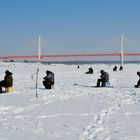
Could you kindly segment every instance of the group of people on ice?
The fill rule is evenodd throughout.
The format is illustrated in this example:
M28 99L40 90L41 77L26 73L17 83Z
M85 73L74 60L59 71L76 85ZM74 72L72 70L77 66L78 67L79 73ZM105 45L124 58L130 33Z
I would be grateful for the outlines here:
M110 86L109 79L109 75L106 71L102 70L100 70L100 74L101 74L99 79L97 81L96 87L105 87ZM46 89L51 89L55 82L55 77L53 72L47 70L46 72L46 76L42 79L44 79L43 84ZM139 79L137 83L134 87L138 88L140 85L140 73L138 70L137 74L139 77ZM91 67L88 69L89 71L85 73L87 74L93 74L93 69ZM123 68L121 65L119 70L121 70L122 72Z
M103 70L100 70L101 76L100 75L100 79L97 80L97 84L96 87L104 87L108 86L108 84L107 86L108 82L110 87L109 78L109 74ZM140 85L140 73L138 70L137 74L139 78L139 80L138 80L136 85L133 86L136 88L138 88Z
M47 70L46 72L46 76L42 79L44 79L43 84L46 89L51 89L55 82L55 80L54 73L50 71ZM109 82L109 74L103 70L100 71L101 75L99 80L98 78L97 85L96 87L106 87ZM93 74L93 69L91 68L90 67L88 72L85 73L88 74Z
M100 77L97 81L97 83L95 87L111 87L110 84L109 79L109 75L106 71L102 70L100 70L101 75L100 76ZM138 88L140 85L140 73L138 70L137 74L139 77L139 79L136 85L133 86L136 88ZM91 66L90 69L89 67L87 72L84 73L87 74L93 74L93 70ZM119 71L123 71L123 67L121 66L120 65ZM117 71L117 67L116 65L113 69L113 71Z
M109 79L109 75L106 71L102 70L100 70L100 74L101 74L99 79L97 81L96 87L108 87L109 86L110 87ZM42 79L44 79L43 84L46 89L51 89L54 84L55 80L54 73L52 72L47 70L46 72L46 76ZM134 87L138 88L140 85L140 72L137 72L137 74L139 77L139 79L137 83ZM85 74L89 74L90 71L90 74L93 74L93 69L91 68L90 67L88 73ZM121 67L121 71L123 69L121 65L120 69Z
M123 71L123 67L121 66L120 65L119 71ZM113 69L113 71L117 71L117 67L116 65Z
M55 77L54 73L48 70L46 72L46 76L44 77L42 82L45 88L48 89L52 89L52 88L55 83ZM2 91L2 87L6 88L7 87L11 87L13 86L13 82L12 71L11 73L8 69L7 71L6 69L5 74L4 80L0 81L0 93L4 92ZM101 74L99 79L97 81L96 87L105 87L110 86L109 79L109 75L106 71L102 70L100 70L100 74ZM136 88L138 88L140 85L140 73L138 70L137 74L139 77L139 79L136 85L133 86ZM90 73L93 74L93 69L89 68ZM89 75L89 72L88 73Z
M4 80L0 81L0 93L1 93L5 92L1 89L4 88L5 88L5 89L9 87L12 87L13 85L13 79L12 72L11 72L8 70L6 70L5 73ZM55 82L54 73L50 71L47 70L46 72L46 76L43 78L43 82L42 82L45 88L47 89L51 89Z

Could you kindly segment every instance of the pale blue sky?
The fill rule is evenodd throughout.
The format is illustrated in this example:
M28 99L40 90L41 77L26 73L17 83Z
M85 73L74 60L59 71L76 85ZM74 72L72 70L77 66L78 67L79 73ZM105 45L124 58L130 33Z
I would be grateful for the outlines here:
M47 47L56 54L58 49L58 53L64 52L65 53L81 53L79 52L93 53L97 51L99 44L103 44L114 38L119 36L122 32L126 36L140 42L140 0L0 0L0 54L5 54L5 51L13 51L34 39L39 35L49 42ZM103 52L111 47L110 45L108 48L100 46L99 53L105 53ZM135 47L138 53L140 51L140 47ZM50 45L54 43L56 45Z

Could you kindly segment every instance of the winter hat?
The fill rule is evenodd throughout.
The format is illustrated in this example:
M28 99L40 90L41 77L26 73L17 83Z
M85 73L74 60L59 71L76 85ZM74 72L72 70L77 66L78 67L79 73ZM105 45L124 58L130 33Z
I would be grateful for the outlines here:
M47 74L49 74L51 72L47 70L46 73Z
M104 70L100 70L100 73L104 73L105 71Z
M140 75L140 72L138 70L137 75Z
M5 73L8 74L13 74L8 70L6 70Z

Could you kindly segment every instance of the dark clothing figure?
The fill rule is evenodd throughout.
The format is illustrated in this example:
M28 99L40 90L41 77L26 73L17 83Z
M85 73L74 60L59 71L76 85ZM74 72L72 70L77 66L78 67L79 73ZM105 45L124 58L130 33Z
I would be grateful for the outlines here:
M44 85L46 89L51 89L51 86L54 85L54 73L50 71L46 71L46 75L47 74L43 79L44 79L43 84Z
M99 80L98 78L97 85L96 87L101 87L99 86L104 87L106 86L106 82L109 82L109 74L103 70L100 71L101 75ZM101 82L101 86L100 84Z
M6 87L4 88L8 87L12 87L13 85L13 80L12 73L7 70L6 69L5 74L6 74L4 78L4 80L0 81L0 93L2 93L2 87Z
M116 65L113 69L113 71L117 71L117 67Z
M93 74L93 70L91 66L89 69L88 67L88 71L84 74Z
M140 85L140 72L137 72L137 74L139 77L139 79L136 85L135 86L137 89Z
M81 67L78 65L77 68L78 69Z
M119 69L121 71L123 71L123 67L121 65Z

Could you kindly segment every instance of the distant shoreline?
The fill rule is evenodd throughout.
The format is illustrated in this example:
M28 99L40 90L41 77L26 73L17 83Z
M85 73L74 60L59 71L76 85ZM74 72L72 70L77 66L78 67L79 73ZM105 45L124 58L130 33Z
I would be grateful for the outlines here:
M120 64L121 65L120 61L42 61L39 63L48 64L73 64L77 65L84 64ZM39 61L31 61L25 60L27 61L1 61L4 62L18 62L31 63L35 63ZM124 61L124 64L140 64L140 61Z
M53 64L55 63L56 64L120 64L121 65L120 61L53 61L51 62L47 62ZM140 61L125 61L124 64L132 64L130 63L135 64L140 64Z

